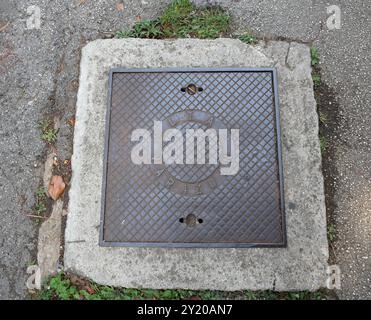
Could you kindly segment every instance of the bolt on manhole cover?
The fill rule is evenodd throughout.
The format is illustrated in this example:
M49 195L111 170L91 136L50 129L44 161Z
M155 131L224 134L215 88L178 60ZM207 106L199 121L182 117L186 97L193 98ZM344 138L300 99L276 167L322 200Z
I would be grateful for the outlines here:
M110 98L107 112L100 244L104 246L216 247L284 246L286 242L284 219L283 184L278 99L275 69L145 69L141 70L113 69L110 73Z

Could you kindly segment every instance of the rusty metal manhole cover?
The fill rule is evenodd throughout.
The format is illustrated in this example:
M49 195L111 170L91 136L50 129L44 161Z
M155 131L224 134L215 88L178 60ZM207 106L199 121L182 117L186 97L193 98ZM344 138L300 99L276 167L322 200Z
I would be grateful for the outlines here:
M283 186L277 83L274 69L112 69L110 75L110 96L107 116L100 242L101 246L214 247L286 246L284 219Z

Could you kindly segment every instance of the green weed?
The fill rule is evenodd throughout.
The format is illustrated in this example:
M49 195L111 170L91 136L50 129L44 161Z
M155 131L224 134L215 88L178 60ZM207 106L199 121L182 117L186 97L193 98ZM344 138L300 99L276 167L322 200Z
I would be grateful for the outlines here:
M311 47L310 50L311 60L311 64L312 66L316 66L317 65L319 61L317 49L315 47Z
M326 150L328 146L328 143L325 137L324 136L320 136L319 141L320 139L320 145L321 153L324 153Z
M120 31L116 33L116 38L125 38L129 37L157 39L162 38L180 38L193 37L205 39L210 39L217 38L220 34L229 31L230 17L222 8L214 6L202 7L196 7L190 0L175 0L164 11L159 18L151 20L146 20L138 22L129 30Z
M324 113L320 111L319 114L319 119L322 124L324 124L328 123L328 116Z
M40 122L39 126L42 133L41 138L44 142L53 143L54 143L58 140L57 139L58 130L54 129L53 124L54 123L50 120L44 120Z
M336 230L334 225L333 224L329 224L327 228L327 233L329 241L334 241L336 237Z
M319 86L321 83L321 78L319 74L313 73L312 74L312 79L315 86Z
M35 209L35 213L40 216L44 213L45 213L47 209L46 206L45 202L46 200L46 195L44 187L40 187L36 190L35 195L36 201L34 209Z
M241 35L237 38L241 41L247 44L256 44L257 42L257 38L251 34L249 33L245 33Z

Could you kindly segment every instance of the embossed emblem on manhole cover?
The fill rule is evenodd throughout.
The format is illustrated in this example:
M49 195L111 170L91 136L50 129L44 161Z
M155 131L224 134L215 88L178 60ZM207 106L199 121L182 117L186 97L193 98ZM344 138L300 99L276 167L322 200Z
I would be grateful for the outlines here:
M110 71L110 96L106 120L104 170L100 242L101 246L217 247L285 246L286 242L284 218L283 185L278 101L276 75L274 69L146 69L142 70L114 69Z

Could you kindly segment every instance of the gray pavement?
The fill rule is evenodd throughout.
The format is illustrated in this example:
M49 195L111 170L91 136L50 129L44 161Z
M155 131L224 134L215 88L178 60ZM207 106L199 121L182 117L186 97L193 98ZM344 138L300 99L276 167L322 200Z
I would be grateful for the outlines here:
M105 36L100 32L114 31L131 25L137 17L150 18L158 14L168 1L124 1L124 11L116 10L116 1L67 0L61 1L34 0L31 4L40 6L42 22L40 29L27 30L26 25L28 1L22 0L15 2L0 0L0 77L0 298L26 298L25 281L27 264L36 258L35 245L38 227L25 216L34 204L34 193L41 179L44 147L39 137L37 122L47 114L55 114L60 118L61 128L59 141L57 145L60 158L70 158L72 151L72 130L65 121L74 114L80 49L85 42ZM342 25L340 30L328 30L325 23L327 1L319 0L306 1L270 0L234 1L218 1L230 11L234 20L234 28L241 30L248 28L267 38L283 37L298 41L313 42L319 49L324 84L336 95L337 103L332 104L339 117L336 130L330 139L331 155L329 172L332 178L334 201L330 209L338 236L334 244L335 254L333 259L339 264L342 271L342 290L337 292L340 298L371 299L370 276L371 272L370 165L370 82L370 45L371 15L368 0L334 1L342 9ZM9 21L8 27L1 28Z

